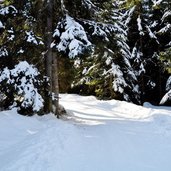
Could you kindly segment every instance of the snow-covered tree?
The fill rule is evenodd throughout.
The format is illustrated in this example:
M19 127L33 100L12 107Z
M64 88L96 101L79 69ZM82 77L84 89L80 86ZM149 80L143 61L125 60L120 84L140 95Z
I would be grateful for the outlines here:
M37 69L33 66L28 64L26 61L22 61L17 64L12 70L7 67L0 71L0 96L1 108L4 109L9 109L15 107L17 107L19 112L22 114L29 115L33 115L35 111L36 113L41 111L43 107L43 102L44 102L43 98L40 94L40 89L42 82L42 80L40 80L40 74Z
M10 106L16 106L20 107L20 113L26 114L30 114L33 112L39 111L37 104L39 96L38 91L39 93L40 86L37 87L38 89L33 90L33 81L35 87L38 82L33 79L37 79L37 74L33 77L29 76L26 70L21 71L17 71L22 64L29 70L29 66L20 63L19 61L27 61L32 64L35 64L42 71L43 70L42 53L44 45L42 40L41 34L35 26L37 25L36 16L32 12L33 2L28 0L18 3L18 1L10 1L8 0L0 2L0 16L1 20L0 29L0 66L1 76L7 73L6 78L0 80L2 85L7 84L7 86L1 88L1 94L4 94L5 99L3 99L4 108L8 108ZM24 101L16 100L17 97L22 97L19 99L25 99ZM12 76L13 73L19 77L18 79ZM13 103L17 101L17 105ZM9 80L13 78L13 80L11 81ZM41 106L42 109L43 102ZM18 73L19 75L15 74Z
M72 75L73 80L72 87L87 94L93 94L101 98L113 98L140 103L146 100L153 100L155 94L163 94L163 86L168 76L162 61L169 66L170 58L171 39L170 24L170 4L169 0L158 1L156 0L107 0L103 1L99 0L50 0L38 1L25 0L20 3L16 0L0 1L0 65L2 74L6 68L12 71L20 61L25 61L36 66L44 78L44 89L42 96L45 102L44 111L46 113L52 112L59 116L59 85L65 86L65 84L70 84L72 80L66 82L62 80L62 75ZM67 89L71 85L66 85ZM62 68L66 65L66 69Z
M129 61L131 56L130 50L126 42L127 40L127 34L124 30L124 26L121 21L121 14L118 9L115 9L117 5L111 1L101 3L90 1L83 1L83 3L76 3L74 7L77 6L77 9L84 9L83 15L82 13L77 14L70 9L66 8L67 17L58 25L55 34L54 33L56 39L53 43L52 46L57 48L57 50L63 52L71 57L76 56L80 56L76 60L77 68L80 72L78 80L74 82L73 86L85 87L81 85L85 84L91 89L89 92L102 97L103 98L115 98L124 99L130 101L138 102L138 86L136 86L136 77L132 69ZM93 50L91 56L84 58L80 58L81 54L85 54L86 50L90 50L89 49ZM90 12L89 15L89 19L86 17L85 12L88 7ZM132 96L132 90L136 94ZM67 7L67 4L63 7ZM74 16L68 16L69 14Z
M87 35L82 25L80 24L67 14L66 14L58 24L54 32L53 37L56 39L52 42L51 47L57 49L58 52L61 52L66 53L67 56L71 58L73 58L82 54L92 45L90 41L88 40Z
M127 1L129 9L125 12L125 24L128 30L128 44L132 52L132 61L131 63L136 73L139 83L141 95L141 100L142 102L147 100L152 101L151 97L155 96L155 94L160 94L159 96L154 98L159 100L162 93L161 90L161 86L165 81L162 76L164 76L164 71L165 73L164 67L160 60L160 53L161 49L163 49L166 44L161 38L159 32L163 25L161 21L163 11L158 6L162 4L165 4L165 2L157 1L144 0L140 1Z

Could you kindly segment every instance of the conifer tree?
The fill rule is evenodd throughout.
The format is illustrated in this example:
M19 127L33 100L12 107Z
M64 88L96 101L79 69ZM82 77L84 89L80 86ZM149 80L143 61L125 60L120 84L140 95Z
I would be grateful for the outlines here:
M159 61L160 52L166 44L163 46L163 42L159 35L158 31L162 28L162 26L160 18L162 18L161 9L159 9L159 5L166 2L152 1L147 1L143 0L141 1L134 1L128 2L129 10L126 11L126 16L125 23L128 28L128 43L131 49L132 53L132 65L136 71L137 79L138 77L140 87L141 95L141 101L143 102L147 100L152 101L156 97L154 101L158 101L161 97L163 87L161 87L165 78L160 77L165 73L164 67L160 60ZM153 99L149 98L153 96Z
M92 20L79 16L79 19L77 15L77 19L84 28L87 34L90 41L94 46L92 55L86 58L83 58L79 60L80 66L77 65L77 69L81 69L78 81L74 84L78 86L88 89L89 93L99 96L102 98L113 98L124 99L128 101L133 101L138 103L139 99L138 95L137 86L135 86L137 81L132 69L129 61L131 56L129 48L126 42L126 34L124 26L121 22L121 13L116 9L118 4L111 1L107 1L99 4L98 2L91 2L90 9L90 15ZM90 3L86 2L84 8L86 8L86 5ZM136 94L132 96L132 90ZM95 15L91 14L91 11L93 11ZM95 18L95 21L91 21ZM79 91L84 91L83 89Z
M41 90L39 86L40 86L40 81L37 74L35 69L35 78L33 72L30 76L28 71L33 71L32 66L27 63L28 62L35 65L39 68L42 66L41 61L41 50L43 46L42 38L38 36L37 32L35 30L34 25L36 21L32 13L32 5L31 1L23 1L19 4L18 1L10 1L2 1L0 5L0 11L1 23L3 23L1 27L0 38L0 64L1 90L3 108L6 109L11 106L18 107L22 114L33 114L35 111L38 112L34 107L38 103L38 99L42 99L39 102L43 104L42 96L39 94ZM25 71L22 67L26 66ZM33 99L39 96L41 98ZM7 87L3 87L5 83ZM22 100L19 103L18 99ZM30 95L28 98L28 93ZM27 87L26 89L23 87ZM41 108L38 109L41 110Z

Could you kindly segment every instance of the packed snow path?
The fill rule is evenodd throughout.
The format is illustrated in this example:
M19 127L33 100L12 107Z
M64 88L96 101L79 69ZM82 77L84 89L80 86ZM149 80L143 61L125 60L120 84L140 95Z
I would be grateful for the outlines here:
M16 110L0 112L0 171L171 171L171 108L167 107L155 107L148 104L143 107L128 103L114 100L108 101L98 101L93 96L83 97L76 95L61 95L61 103L70 114L62 120L58 120L52 115L48 115L41 117L37 116L31 117L25 117L17 114Z

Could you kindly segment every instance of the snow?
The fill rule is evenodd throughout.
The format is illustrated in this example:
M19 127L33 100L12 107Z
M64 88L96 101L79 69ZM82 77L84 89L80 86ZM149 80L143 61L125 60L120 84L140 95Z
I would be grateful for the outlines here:
M171 28L171 24L167 24L167 25L158 31L158 33L164 33L168 32Z
M160 103L162 105L170 101L171 101L171 76L170 76L167 81L166 84L166 93L161 100Z
M155 1L157 0L152 0L153 4L153 7L155 7L159 5L160 5L160 3L164 0L159 0Z
M89 10L93 8L97 8L96 7L90 0L83 0L83 3L87 6Z
M0 29L5 27L3 25L0 19Z
M168 80L167 78L166 87L166 91L167 91L171 90L171 76L169 76Z
M163 15L161 19L163 21L167 18L171 16L171 11L166 11Z
M120 66L112 62L112 58L111 60L110 56L106 59L105 63L106 65L110 64L111 66L109 67L112 67L108 70L104 69L103 74L101 74L107 78L108 77L109 77L113 76L112 87L115 92L124 93L124 88L128 86L128 85L125 80L123 73L121 70ZM125 98L123 99L127 100L130 98ZM131 74L133 73L130 71L131 72L127 71ZM124 97L126 97L125 95ZM90 72L90 69L89 70Z
M1 47L0 50L0 57L8 56L8 52L6 48L5 47Z
M39 74L38 70L31 65L29 65L26 61L22 61L17 64L14 69L9 70L7 67L3 69L1 73L0 74L0 83L1 83L6 80L7 81L6 84L14 87L14 90L16 90L18 94L15 94L16 98L15 97L15 101L20 101L22 102L21 106L26 108L27 107L31 106L33 107L33 111L39 111L43 106L43 99L41 95L39 94L38 90L35 86L36 78ZM21 74L25 73L24 74L24 75Z
M132 17L134 12L136 8L136 6L134 6L128 11L128 15L126 12L126 16L127 14L128 16L126 20L125 23L126 27L130 22L131 20L131 16Z
M108 58L107 56L106 62L105 60L106 65L110 65L112 61L112 57L110 55Z
M21 48L17 53L19 54L23 54L24 52L25 51Z
M113 171L170 171L171 167L170 159L171 155L171 108L167 107L155 107L148 103L144 103L145 107L138 106L130 103L115 100L105 101L100 101L92 96L83 97L78 95L62 94L61 97L61 103L70 114L62 120L58 120L51 114L40 117L35 115L34 117L25 117L17 114L16 110L6 111L0 113L0 170L5 171L30 171L34 170L39 171Z
M142 26L142 22L140 16L140 14L137 19L137 24L139 32L139 34L143 36L144 34Z
M26 36L27 40L26 41L30 43L32 43L36 45L40 45L38 44L43 45L43 41L42 43L41 38L36 36L33 31L26 31Z
M163 97L160 102L161 105L165 104L167 101L171 100L171 90L167 92Z
M1 7L0 11L0 15L6 15L10 13L12 14L16 14L18 12L14 6L10 5L8 6L3 8L0 6Z
M155 21L149 26L152 28L156 27L158 24L158 23L159 22Z
M112 67L111 72L113 75L115 79L113 81L113 88L115 92L118 92L123 93L124 91L123 87L126 87L127 85L123 77L123 75L122 71L121 71L119 66L114 64L112 64Z
M11 28L11 29L7 31L9 33L7 38L9 41L13 41L15 37L15 34L13 28Z
M69 52L68 56L71 58L75 57L82 53L84 50L92 45L90 41L89 41L86 33L83 27L71 17L68 15L66 15L66 17L62 22L58 23L57 27L54 32L53 35L54 39L55 37L59 37L60 40L61 41L56 43L54 42L51 43L51 48L56 47L59 52L65 52L69 50ZM63 31L64 30L62 33L60 33L61 27Z
M171 41L166 45L167 46L171 46Z
M147 29L149 34L150 38L155 39L156 39L156 40L159 45L159 41L158 41L156 36L155 35L151 30L150 27L146 26Z
M61 6L63 12L64 10L65 12L66 8L64 4L64 0L61 0Z
M107 37L107 35L105 31L99 27L99 24L98 26L99 23L94 23L94 33L93 31L92 35L98 35L103 37ZM107 40L108 40L108 39L107 38Z

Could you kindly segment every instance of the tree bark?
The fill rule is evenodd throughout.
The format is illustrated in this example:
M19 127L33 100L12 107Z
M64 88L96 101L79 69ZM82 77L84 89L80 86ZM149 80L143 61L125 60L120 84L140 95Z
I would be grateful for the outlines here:
M52 87L53 95L52 102L53 108L53 112L59 119L59 113L60 115L59 110L59 90L58 75L58 62L56 53L53 53L52 64Z
M46 21L45 38L45 43L47 50L46 54L45 55L45 74L48 78L48 86L46 83L45 90L45 100L44 109L45 113L49 113L52 112L52 50L50 46L52 42L52 38L53 24L53 0L46 0L47 10L48 14L47 15Z
M54 53L51 47L51 44L53 40L53 14L54 0L46 0L47 9L46 34L46 42L47 52L45 56L45 69L46 75L49 79L49 84L46 89L48 93L46 93L47 95L45 103L45 112L47 113L51 112L53 113L59 118L60 111L59 110L59 93L58 74L58 66L57 53Z

